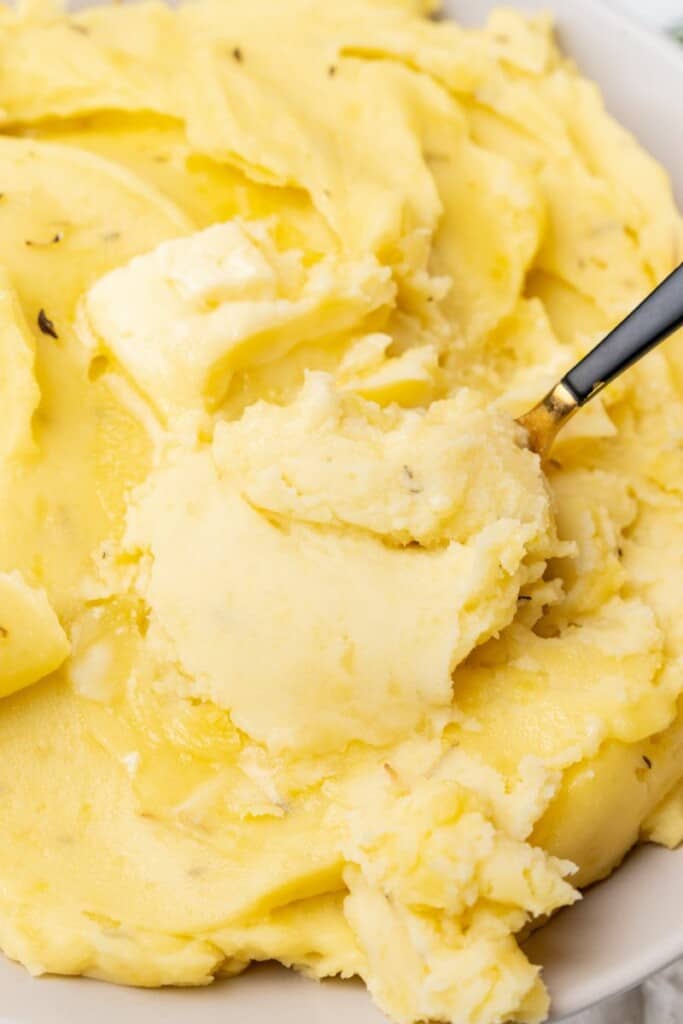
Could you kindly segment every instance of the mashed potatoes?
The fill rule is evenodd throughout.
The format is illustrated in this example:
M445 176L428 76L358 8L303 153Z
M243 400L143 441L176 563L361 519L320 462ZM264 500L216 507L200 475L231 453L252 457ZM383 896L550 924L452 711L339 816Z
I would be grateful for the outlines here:
M270 957L317 977L359 975L393 1020L489 1024L542 1021L549 1006L541 978L517 942L522 929L578 897L578 888L610 872L640 836L673 846L683 838L683 346L676 338L593 402L560 436L545 476L514 419L683 257L683 232L664 173L604 111L598 93L557 50L548 21L498 11L480 32L428 20L421 0L200 0L175 12L153 2L65 16L46 3L0 12L0 660L0 947L35 973L85 974L136 985L201 984Z

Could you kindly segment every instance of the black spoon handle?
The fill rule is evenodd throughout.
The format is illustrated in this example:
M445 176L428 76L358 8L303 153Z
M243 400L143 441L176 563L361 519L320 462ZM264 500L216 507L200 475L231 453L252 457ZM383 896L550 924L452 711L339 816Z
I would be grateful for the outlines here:
M602 388L648 352L671 333L683 324L683 262L638 306L577 364L565 375L562 382L575 396L579 405L583 405Z

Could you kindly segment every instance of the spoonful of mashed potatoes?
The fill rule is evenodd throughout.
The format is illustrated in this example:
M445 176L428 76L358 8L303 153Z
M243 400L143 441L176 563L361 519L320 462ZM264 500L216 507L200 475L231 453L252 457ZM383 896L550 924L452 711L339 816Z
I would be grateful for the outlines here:
M549 21L498 10L480 31L430 19L421 0L200 0L173 10L155 1L61 13L50 3L0 9L0 785L0 949L34 973L79 974L137 986L202 985L270 958L317 978L359 976L391 1020L481 1024L543 1021L549 998L521 936L611 870L641 837L673 846L683 838L683 453L683 347L676 337L600 394L563 429L543 467L519 418L682 260L683 228L662 169L606 113L597 91L558 50Z
M536 458L524 448L523 433L504 413L489 411L475 393L464 390L425 409L382 405L340 388L329 373L307 371L302 389L286 406L257 400L236 419L216 422L210 444L170 446L129 505L124 543L127 559L151 558L136 586L154 612L150 644L171 645L193 679L193 690L225 708L236 726L273 751L336 752L355 740L380 745L398 740L451 705L452 671L472 650L513 620L521 587L540 578L548 558L558 551L547 490ZM296 251L278 253L268 224L231 222L164 244L99 280L84 298L84 317L96 350L116 360L169 417L218 405L229 386L231 369L292 348L308 327L333 334L394 298L388 275L375 259L343 262L329 255L307 269Z
M535 407L519 418L519 423L526 429L530 447L542 456L547 456L559 431L583 405L601 392L604 387L636 362L683 324L683 262L605 338L579 361Z

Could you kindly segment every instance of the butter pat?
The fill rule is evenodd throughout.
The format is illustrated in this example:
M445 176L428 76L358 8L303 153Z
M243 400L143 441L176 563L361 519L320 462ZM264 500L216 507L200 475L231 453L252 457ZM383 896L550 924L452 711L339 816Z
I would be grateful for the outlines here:
M335 338L353 329L360 329L370 314L389 307L395 291L390 272L371 255L355 258L330 255L308 265L300 251L278 249L270 222L233 221L213 226L190 237L168 241L105 276L91 288L84 300L85 317L95 346L112 356L164 418L175 412L216 408L224 396L234 371L274 360L301 343Z
M0 573L0 697L6 696L33 684L59 667L69 654L69 642L43 590L30 587L24 580L20 572Z

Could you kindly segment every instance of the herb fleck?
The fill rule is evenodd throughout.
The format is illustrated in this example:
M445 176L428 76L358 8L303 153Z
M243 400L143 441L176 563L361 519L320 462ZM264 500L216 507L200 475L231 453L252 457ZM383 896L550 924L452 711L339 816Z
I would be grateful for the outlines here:
M417 484L414 483L415 479L414 473L408 465L403 465L403 471L407 479L407 484L409 493L414 494L418 494L422 493L423 488Z
M642 759L648 769L652 769L652 763L651 759L647 756L646 755L642 755Z
M58 340L59 336L52 321L46 314L44 309L41 308L38 315L37 321L39 328L43 334L48 335Z
M0 627L0 639L5 639L9 635L8 631L5 627L1 626Z
M330 65L328 68L328 73L329 77L334 77L337 73L338 69L336 65Z
M28 239L25 240L25 245L29 247L44 248L58 243L62 240L64 236L63 232L59 231L46 241L39 241Z
M619 558L621 559L622 558L624 553L623 549L620 545L617 549L617 553Z
M242 49L237 46L232 49L232 55L234 60L239 63L242 63L244 59L244 55Z

